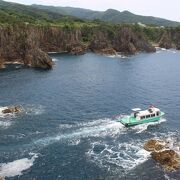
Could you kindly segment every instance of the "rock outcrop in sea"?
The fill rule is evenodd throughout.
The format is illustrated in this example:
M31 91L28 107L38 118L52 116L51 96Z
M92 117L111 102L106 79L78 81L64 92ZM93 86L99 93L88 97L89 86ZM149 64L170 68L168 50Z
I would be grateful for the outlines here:
M13 113L18 113L22 112L22 108L19 106L10 106L12 107L8 107L3 110L2 109L2 113L6 114Z
M152 140L147 141L144 145L144 149L150 152L151 152L151 157L167 171L173 171L177 169L180 169L180 155L172 149L169 147L169 143L165 141L163 141L151 139Z

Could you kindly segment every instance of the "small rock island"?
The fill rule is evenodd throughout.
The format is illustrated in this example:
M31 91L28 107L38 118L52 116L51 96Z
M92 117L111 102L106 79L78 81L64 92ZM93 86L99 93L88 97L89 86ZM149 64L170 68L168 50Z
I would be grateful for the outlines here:
M174 150L169 147L169 142L163 141L152 139L148 141L144 144L144 149L147 151L151 152L151 156L153 160L154 160L163 167L164 170L169 171L173 171L179 169L180 169L180 155Z

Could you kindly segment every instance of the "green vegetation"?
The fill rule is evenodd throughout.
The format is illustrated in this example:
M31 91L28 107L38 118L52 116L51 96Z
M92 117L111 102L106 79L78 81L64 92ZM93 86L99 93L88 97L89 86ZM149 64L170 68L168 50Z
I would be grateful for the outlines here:
M128 11L125 11L121 12L113 9L109 9L103 12L101 11L94 11L87 9L78 8L68 7L63 7L47 6L37 5L33 5L33 7L34 7L56 13L63 15L68 15L88 20L97 20L114 23L116 24L123 23L136 23L140 22L147 25L163 26L170 27L175 27L179 25L180 25L180 23L178 22L168 20L160 18L149 16L143 16L134 14Z
M52 26L74 26L79 27L83 25L84 24L91 26L95 24L94 23L86 22L85 21L75 17L69 16L61 15L57 13L50 12L46 10L42 10L34 7L23 5L15 3L11 3L3 1L0 0L0 24L15 24L20 23L37 25Z
M140 23L126 23L127 19L131 17L132 22L136 21L137 16L127 11L123 11L123 16L121 12L121 18L124 18L122 23L113 24L109 22L101 21L102 17L106 18L106 20L114 22L114 16L119 17L119 11L114 10L110 9L105 12L100 12L104 15L97 19L99 12L84 9L76 8L69 8L71 7L66 8L49 6L36 6L38 5L30 6L22 5L20 4L7 2L0 0L0 22L1 26L12 25L16 25L20 26L20 25L43 26L50 26L61 27L66 30L70 31L74 29L81 28L83 42L86 43L91 41L93 37L93 31L99 30L106 33L109 39L113 39L119 30L123 27L129 27L140 34L144 34L147 39L152 42L158 42L160 38L167 28L161 27L152 23L155 21L149 21L149 20L154 18L141 16L141 18L148 18L149 25L147 25ZM93 18L88 18L95 20L80 19L79 17L87 18L87 16L91 17L93 11ZM166 20L158 19L159 24L160 23L164 22L169 23ZM180 31L180 25L175 28L172 29ZM73 17L74 13L77 17Z

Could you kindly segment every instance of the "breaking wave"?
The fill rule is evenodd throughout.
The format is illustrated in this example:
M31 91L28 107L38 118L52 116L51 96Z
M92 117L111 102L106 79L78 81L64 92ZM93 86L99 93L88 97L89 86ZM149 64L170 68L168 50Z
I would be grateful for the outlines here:
M32 157L28 159L28 158L19 159L12 162L6 163L4 163L0 164L0 176L5 177L11 177L19 175L19 176L23 174L23 170L24 171L28 169L32 166L33 166L33 164L35 160L38 156L37 154L30 153L30 154Z
M5 106L4 107L0 107L0 118L11 117L12 117L16 114L3 114L5 113L1 112L9 107Z
M37 105L29 104L31 105L27 105L23 106L24 110L27 115L40 115L44 113L45 111L45 107L41 105Z
M118 54L114 55L107 55L107 57L114 58L118 58L125 59L130 57L124 55Z
M132 169L138 165L146 161L149 157L150 153L144 150L143 147L143 142L139 142L138 140L132 140L134 141L130 141L122 143L107 144L96 142L92 143L90 149L86 154L88 158L99 166L105 167L110 171L119 171L126 172Z
M6 129L7 128L11 126L12 124L12 120L11 119L15 117L15 116L14 112L13 114L5 114L1 112L7 108L9 107L3 106L5 107L0 107L0 128Z

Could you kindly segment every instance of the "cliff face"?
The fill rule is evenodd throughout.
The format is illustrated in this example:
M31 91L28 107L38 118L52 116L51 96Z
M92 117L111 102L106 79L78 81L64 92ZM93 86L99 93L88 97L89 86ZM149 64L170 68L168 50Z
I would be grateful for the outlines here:
M1 28L0 29L0 66L3 67L3 63L18 62L31 67L36 67L40 68L47 69L51 68L53 63L51 59L46 53L54 51L58 52L67 51L68 47L73 44L79 44L80 35L80 31L75 31L67 32L57 28L28 27L10 26ZM71 51L71 49L68 50Z
M144 34L138 33L133 32L131 28L124 28L120 30L113 41L113 46L116 51L119 51L126 54L134 54L141 51L150 52L154 52L156 51L154 47L144 38L146 37L142 35Z
M168 29L164 31L159 41L159 46L163 48L169 49L172 48L177 48L175 49L180 50L180 28L176 28L172 29Z
M35 34L33 30L27 28L21 27L14 27L11 26L7 27L1 27L0 32L0 61L2 65L6 63L12 63L17 62L23 64L27 66L48 69L52 67L52 61L48 55L41 50L40 49L38 43L38 35L36 32Z
M7 63L17 62L25 65L31 67L36 67L41 68L48 69L52 67L53 63L47 52L67 52L76 55L83 54L88 48L92 51L97 53L110 54L116 54L116 52L120 52L124 54L134 54L141 51L150 52L154 52L155 48L149 43L146 37L143 33L138 32L134 32L131 27L125 27L110 31L106 29L94 27L88 27L90 28L85 30L82 28L76 28L68 29L70 28L50 27L26 26L25 25L21 26L8 26L0 27L0 69ZM177 49L180 49L180 31L174 30L169 31L165 32L160 39L159 43L161 47L171 48L173 43ZM83 39L88 37L90 38L86 41Z
M167 32L164 32L159 42L159 46L163 48L169 49L173 47L172 40L170 33L166 31Z
M90 49L96 52L100 52L109 54L113 54L117 52L119 52L125 54L132 55L136 53L142 51L149 52L153 52L156 50L155 49L145 38L142 34L133 32L133 31L131 28L125 27L116 31L115 34L111 35L108 34L108 32L104 32L98 31L94 34L94 37L90 45Z

